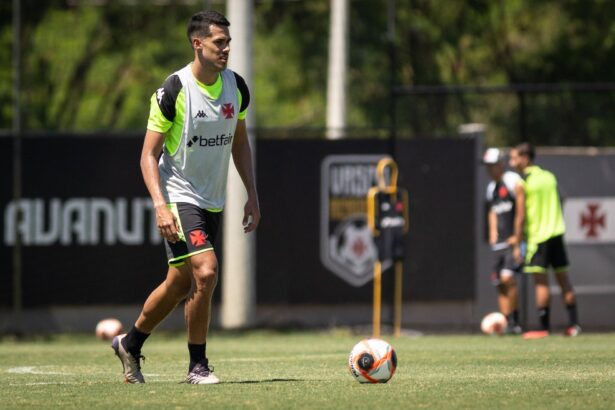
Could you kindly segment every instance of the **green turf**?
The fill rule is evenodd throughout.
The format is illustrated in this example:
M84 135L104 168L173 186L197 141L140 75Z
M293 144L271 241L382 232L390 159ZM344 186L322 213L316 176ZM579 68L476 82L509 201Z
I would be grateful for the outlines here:
M89 336L60 336L45 340L18 342L4 339L0 344L0 408L148 408L231 408L280 409L305 408L322 409L359 408L382 409L409 408L581 408L586 409L615 408L615 334L583 335L573 339L556 336L541 340L525 341L517 337L455 336L431 336L391 340L399 359L398 371L390 383L382 385L361 385L353 380L346 367L347 354L359 337L341 330L326 332L251 332L240 334L212 333L208 349L210 359L223 383L215 386L198 386L177 384L185 374L187 364L185 343L182 336L153 335L142 352L147 356L144 366L146 385L123 385L120 373L120 364L106 343L98 341Z

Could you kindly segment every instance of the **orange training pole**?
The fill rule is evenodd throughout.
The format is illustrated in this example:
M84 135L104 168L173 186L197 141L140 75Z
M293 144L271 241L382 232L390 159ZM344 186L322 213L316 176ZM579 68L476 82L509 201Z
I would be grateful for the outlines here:
M381 329L381 285L382 267L380 261L377 261L374 266L374 273L373 296L373 337L376 338L380 337Z
M394 313L394 336L398 338L401 334L402 303L402 279L403 265L401 261L397 261L395 264L395 282Z

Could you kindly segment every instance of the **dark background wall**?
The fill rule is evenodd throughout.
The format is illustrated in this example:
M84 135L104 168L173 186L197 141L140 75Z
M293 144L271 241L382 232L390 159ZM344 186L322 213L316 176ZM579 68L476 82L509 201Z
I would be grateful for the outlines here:
M26 307L53 305L77 305L82 304L133 303L144 298L164 277L165 260L162 246L152 246L148 243L130 246L82 245L62 246L57 243L52 246L22 246L23 279L23 302ZM142 140L134 138L76 137L35 138L23 139L23 198L57 198L64 200L71 198L107 198L113 200L120 197L131 198L147 196L139 169L139 159ZM3 237L2 256L9 254L4 241L6 205L8 201L3 188L2 207L2 227ZM2 263L2 284L9 282L11 265ZM4 296L1 305L10 303ZM13 173L2 173L4 179Z
M257 146L257 174L263 217L257 238L257 301L265 304L369 303L371 299L371 282L358 288L349 285L322 266L319 256L320 196L320 164L328 154L386 154L388 145L384 140L348 140L335 142L319 140L275 140L259 139ZM474 203L475 141L454 139L398 141L396 155L400 168L400 184L409 190L411 227L406 245L408 258L405 267L404 298L415 300L468 300L474 298ZM58 305L105 304L140 304L151 290L165 277L164 246L146 241L137 245L115 244L77 245L23 246L23 301L26 307ZM23 198L44 198L47 206L50 198L106 198L114 201L120 199L148 198L138 167L142 138L124 138L59 136L55 137L28 137L23 140ZM6 206L11 199L11 139L0 139L0 148L5 160L0 163L0 199L2 243L0 257L3 261L0 273L0 306L7 307L11 304L12 248L4 242Z
M0 175L2 179L0 181L0 203L3 211L12 194L13 186L12 182L13 168L13 161L12 152L13 150L12 139L6 138L0 138L0 151L2 160L0 162ZM12 283L11 279L12 271L11 249L7 247L4 241L4 211L0 219L0 226L2 226L2 234L0 250L0 306L9 306L12 302Z

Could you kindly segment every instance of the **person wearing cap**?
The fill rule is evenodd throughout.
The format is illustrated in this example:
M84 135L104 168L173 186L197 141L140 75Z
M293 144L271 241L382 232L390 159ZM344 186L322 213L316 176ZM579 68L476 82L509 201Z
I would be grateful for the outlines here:
M500 312L506 316L508 321L506 333L511 334L521 334L522 330L519 324L518 301L518 295L515 277L515 273L519 272L521 267L521 257L520 244L514 234L515 219L517 215L516 207L515 187L521 179L519 175L513 172L505 170L504 158L501 151L496 148L489 148L484 152L483 161L492 180L487 187L486 197L489 207L488 215L489 241L492 250L493 262L491 274L491 280L498 293L498 303Z
M581 331L578 321L575 293L567 273L569 264L564 240L565 227L561 203L556 177L550 172L534 164L535 152L534 147L527 142L515 146L510 153L510 166L521 174L522 178L515 191L523 214L523 222L516 223L515 234L518 242L525 236L527 247L524 271L528 274L533 274L536 303L541 329L524 333L524 339L536 339L548 336L550 331L550 294L548 273L550 268L553 270L561 291L569 318L569 323L564 333L567 336L577 336Z

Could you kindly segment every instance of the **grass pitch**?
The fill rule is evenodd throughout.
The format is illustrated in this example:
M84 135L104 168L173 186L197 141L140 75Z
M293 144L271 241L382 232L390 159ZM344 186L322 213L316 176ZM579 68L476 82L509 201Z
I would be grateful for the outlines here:
M154 334L145 345L143 353L147 358L143 366L146 385L126 385L122 383L121 366L108 344L97 340L92 336L62 336L23 342L0 340L0 408L76 408L81 409L104 408L164 408L283 409L306 408L318 409L469 408L581 408L586 409L615 408L615 334L585 334L575 338L556 336L541 340L525 341L518 337L458 336L429 336L414 338L388 339L396 349L399 361L397 373L387 385L362 385L354 381L346 367L348 352L362 337L340 330L325 332L277 332L259 331L236 334L213 332L208 345L208 355L222 383L214 386L179 385L187 370L187 351L183 335Z

